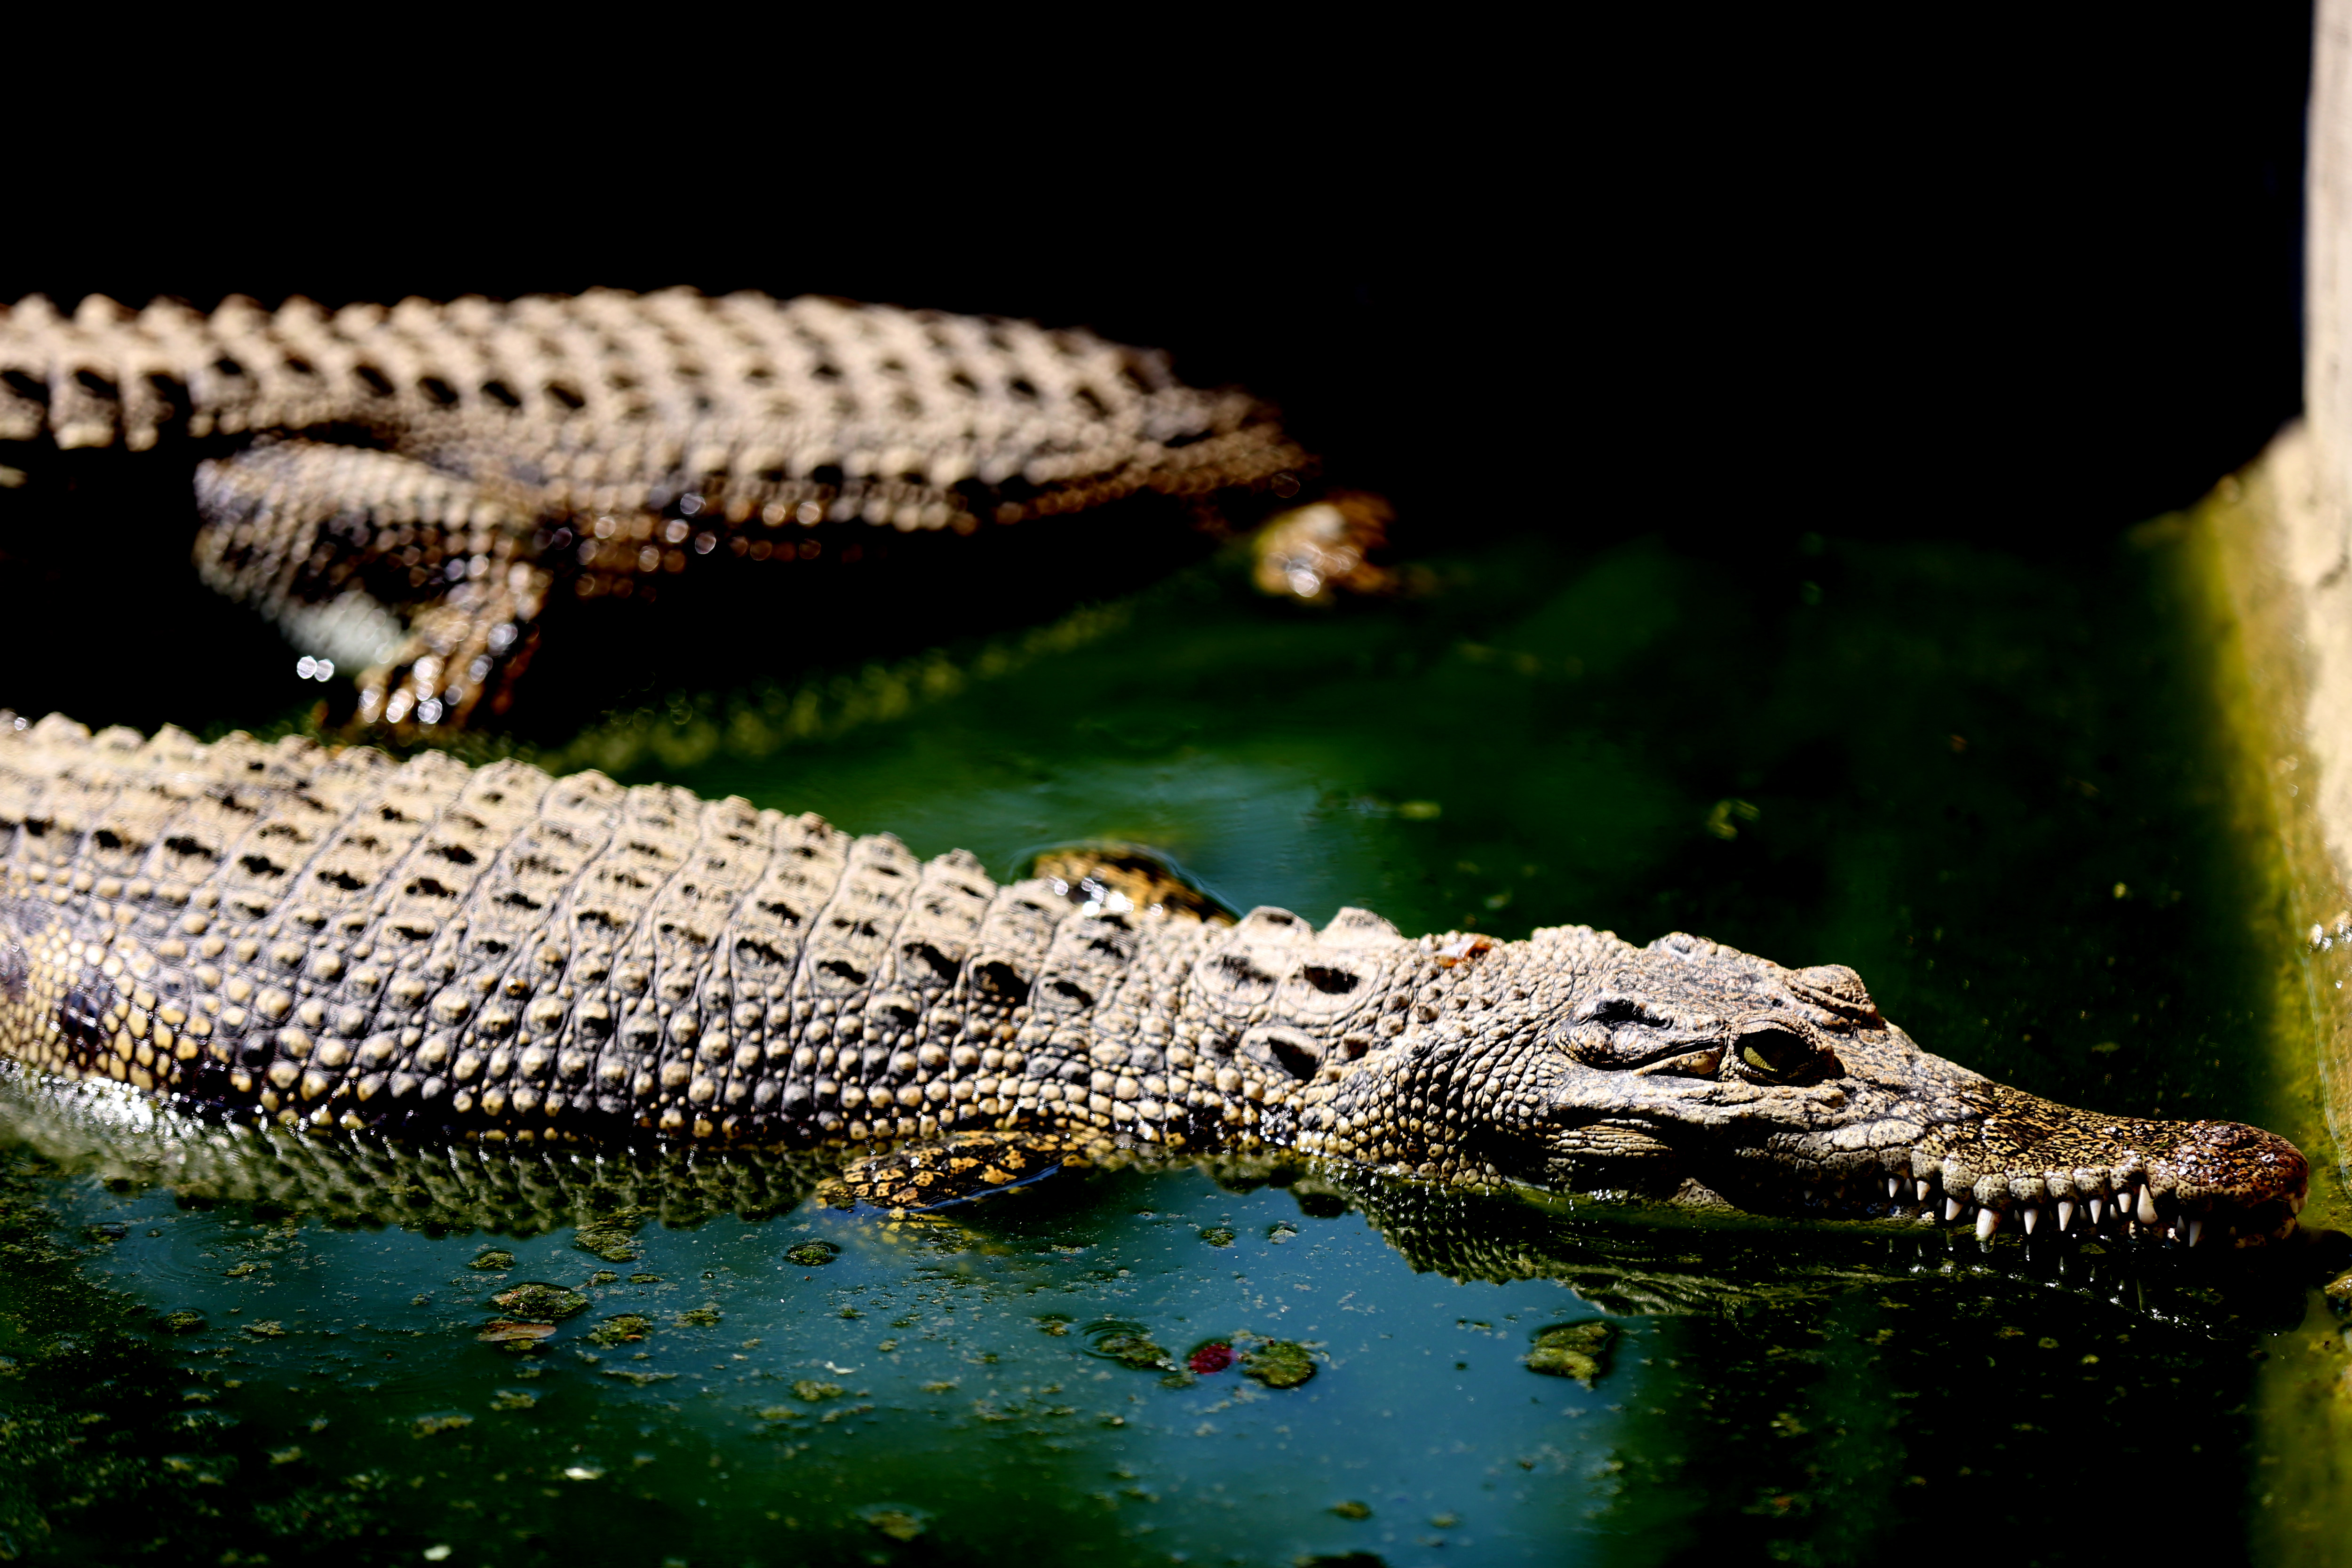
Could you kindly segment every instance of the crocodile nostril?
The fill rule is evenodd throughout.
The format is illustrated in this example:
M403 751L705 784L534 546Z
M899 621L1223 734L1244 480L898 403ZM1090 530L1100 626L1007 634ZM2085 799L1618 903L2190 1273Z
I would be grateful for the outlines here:
M1571 1023L1596 1023L1604 1025L1634 1022L1641 1018L1639 1004L1631 997L1619 994L1604 994L1580 1002L1570 1013Z

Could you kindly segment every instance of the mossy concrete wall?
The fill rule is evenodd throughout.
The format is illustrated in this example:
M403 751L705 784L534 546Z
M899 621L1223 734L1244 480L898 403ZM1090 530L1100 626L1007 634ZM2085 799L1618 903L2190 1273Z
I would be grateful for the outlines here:
M2245 671L2240 693L2241 742L2261 763L2255 787L2275 820L2286 858L2286 886L2295 924L2307 944L2306 987L2318 1047L2315 1084L2335 1150L2313 1150L2320 1163L2352 1169L2352 0L2320 0L2315 11L2306 187L2305 415L2281 433L2247 473L2224 482L2200 510L2199 522L2212 531L2216 587L2226 598L2241 646L2222 653Z

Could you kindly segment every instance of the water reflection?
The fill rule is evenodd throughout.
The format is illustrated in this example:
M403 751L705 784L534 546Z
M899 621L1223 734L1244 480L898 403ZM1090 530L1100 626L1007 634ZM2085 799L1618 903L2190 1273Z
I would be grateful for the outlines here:
M99 1115L108 1097L8 1088L9 1360L25 1432L102 1432L174 1554L459 1552L475 1561L768 1561L949 1558L1275 1563L1367 1550L1391 1563L1668 1560L1702 1543L1864 1561L1958 1507L2047 1519L2036 1488L2086 1444L2125 1467L2159 1453L2228 1456L2244 1440L2252 1351L2304 1316L2304 1278L2155 1255L1864 1226L1795 1226L1608 1206L1533 1193L1475 1194L1268 1157L1111 1163L936 1216L838 1211L809 1200L824 1162L814 1156L568 1153L422 1148ZM131 1542L79 1455L20 1491L20 1523L54 1550L118 1551ZM1601 1319L1616 1328L1590 1384L1529 1367L1545 1331ZM1266 1346L1295 1347L1304 1376L1250 1375ZM2127 1520L2105 1526L2107 1543L2168 1531Z

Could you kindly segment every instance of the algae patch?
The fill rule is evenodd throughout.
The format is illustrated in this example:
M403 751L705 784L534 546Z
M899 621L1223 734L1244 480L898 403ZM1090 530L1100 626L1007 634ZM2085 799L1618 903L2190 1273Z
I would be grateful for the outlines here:
M589 1298L577 1290L541 1282L525 1282L494 1292L490 1301L503 1312L520 1320L553 1323L577 1314L590 1305Z
M1241 1352L1238 1359L1244 1374L1272 1389L1295 1388L1314 1377L1317 1370L1311 1353L1305 1346L1291 1341L1265 1341Z
M1618 1331L1614 1324L1605 1320L1590 1320L1570 1324L1552 1325L1538 1331L1524 1363L1529 1370L1551 1375L1575 1378L1590 1389L1608 1369L1609 1351Z
M620 1314L607 1319L590 1331L586 1337L591 1343L607 1348L644 1340L654 1329L652 1320L638 1314Z
M1176 1365L1169 1352L1151 1339L1142 1325L1116 1320L1106 1320L1088 1324L1084 1331L1089 1342L1088 1353L1134 1370L1173 1371Z
M857 1511L856 1517L877 1533L901 1542L912 1542L926 1532L929 1515L921 1510L895 1505L876 1505Z
M634 1222L606 1221L581 1226L576 1232L573 1246L611 1264L635 1261L640 1255Z

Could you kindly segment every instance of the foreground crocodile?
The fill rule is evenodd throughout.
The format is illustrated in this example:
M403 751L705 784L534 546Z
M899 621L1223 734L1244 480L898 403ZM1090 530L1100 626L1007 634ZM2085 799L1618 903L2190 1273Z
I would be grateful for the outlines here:
M1345 909L1319 932L1286 911L1260 908L1233 925L1107 890L1076 904L1042 879L999 888L961 850L922 862L889 836L853 839L817 819L502 763L475 771L436 753L398 764L370 750L87 731L58 717L0 724L0 1055L65 1079L106 1078L194 1107L300 1125L538 1142L562 1138L908 1143L866 1160L859 1191L911 1208L1018 1178L1021 1149L1108 1142L1162 1150L1272 1147L1441 1182L1633 1191L1771 1213L1877 1216L2154 1234L2189 1246L2253 1246L2294 1232L2309 1170L2292 1144L2250 1126L2095 1116L2011 1089L1923 1051L1880 1015L1854 972L1833 964L1792 970L1682 934L1639 948L1582 927L1549 928L1515 943L1458 934L1407 939L1374 914Z
M213 587L270 616L317 670L355 673L361 722L453 724L507 705L549 613L570 602L650 596L677 574L701 575L720 559L772 574L827 552L855 557L871 529L956 531L1162 499L1192 509L1250 493L1291 494L1306 458L1265 405L1242 393L1202 391L1174 379L1163 356L1022 322L744 293L714 299L680 290L352 307L331 314L300 299L272 313L235 299L208 317L164 300L134 313L95 295L67 319L38 297L0 310L0 479L17 481L58 453L103 447L181 453L196 469L199 572ZM1323 506L1271 569L1276 591L1322 597L1325 583L1378 579L1358 546L1381 528L1375 511Z

